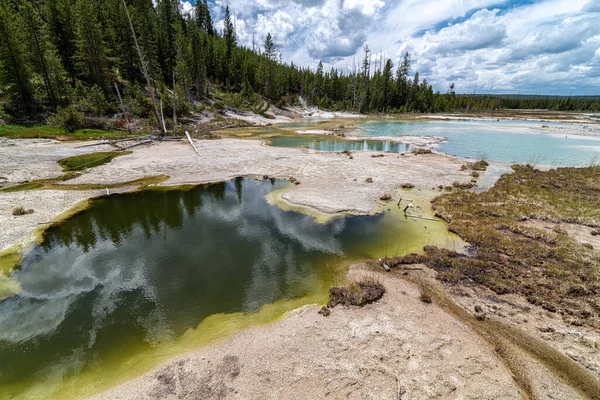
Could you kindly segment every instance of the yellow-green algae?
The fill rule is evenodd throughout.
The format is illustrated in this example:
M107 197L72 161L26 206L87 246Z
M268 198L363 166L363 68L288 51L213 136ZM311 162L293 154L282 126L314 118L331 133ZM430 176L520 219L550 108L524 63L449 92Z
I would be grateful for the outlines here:
M313 290L302 297L291 300L283 299L271 304L264 305L255 313L242 313L214 314L206 318L194 329L190 329L176 340L161 343L151 348L144 347L140 344L129 347L126 351L103 358L103 367L99 369L87 367L76 375L63 378L70 365L57 366L57 373L48 379L16 384L5 388L5 393L19 394L19 398L42 398L59 399L82 398L101 392L149 371L177 355L211 344L218 340L228 337L248 327L272 322L284 316L287 312L308 304L325 304L328 299L328 289L330 285L345 280L348 262L358 260L347 260L333 265L323 266L321 279L314 278ZM398 206L394 203L383 203L380 211L386 213L382 229L390 231L389 241L375 244L368 249L367 256L372 258L400 255L412 252L420 252L425 244L429 244L454 249L464 244L460 239L447 231L446 224L438 220L434 221L412 217L402 211L403 206ZM295 211L313 216L317 222L324 223L344 214L332 215L318 212L306 207L293 206L286 203L279 196L269 199L286 211ZM432 218L429 203L430 193L418 193L409 200L416 206L421 206L425 211L422 216ZM91 206L93 199L89 199L53 219L52 224L59 223ZM0 256L6 271L20 261L20 252L10 249ZM36 230L28 244L42 242L47 226ZM151 190L186 190L196 185L181 185L175 189L168 186L152 187ZM393 234L400 230L403 237L410 236L411 240L400 240ZM6 283L7 292L18 290L10 283ZM397 229L399 223L405 223L401 230Z
M190 329L181 337L176 340L160 344L151 349L130 347L129 352L103 359L103 367L99 369L88 368L63 382L63 376L59 372L52 380L37 381L25 387L9 388L16 393L28 390L24 398L31 399L45 398L50 399L73 399L84 398L99 393L143 374L174 357L224 339L249 327L273 322L283 317L290 311L308 304L325 304L328 299L328 287L323 286L318 290L304 297L292 300L281 300L262 306L258 312L249 314L243 313L215 314L206 318L194 329Z
M58 164L63 168L63 171L78 171L98 166L111 162L114 158L125 155L132 154L132 151L114 151L110 152L101 152L87 153L58 160Z
M32 190L77 190L81 191L90 190L116 189L130 186L147 187L151 185L157 185L169 179L169 176L165 175L159 175L146 177L124 182L99 184L66 184L58 183L65 180L63 176L56 178L30 181L26 183L9 186L0 189L0 192L14 192ZM73 177L72 175L69 179Z

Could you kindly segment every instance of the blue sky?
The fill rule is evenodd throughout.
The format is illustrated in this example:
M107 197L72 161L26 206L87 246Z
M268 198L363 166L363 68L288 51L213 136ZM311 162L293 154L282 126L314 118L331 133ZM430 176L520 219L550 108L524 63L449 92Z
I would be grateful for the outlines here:
M543 1L471 0L214 0L209 2L217 27L222 28L223 10L227 4L234 15L238 41L245 45L262 44L267 33L271 32L284 61L314 67L322 60L326 67L352 68L354 55L358 63L362 56L362 48L367 43L373 51L372 62L377 62L379 55L393 60L396 65L400 56L408 50L413 61L412 73L416 70L439 90L444 91L452 81L460 92L507 93L600 95L600 0L547 0ZM191 4L183 2L184 10L192 9Z

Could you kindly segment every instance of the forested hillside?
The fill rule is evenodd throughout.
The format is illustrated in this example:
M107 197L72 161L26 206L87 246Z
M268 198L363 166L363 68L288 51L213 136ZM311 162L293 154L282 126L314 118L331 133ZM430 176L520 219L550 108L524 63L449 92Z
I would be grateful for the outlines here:
M511 98L456 95L452 84L445 93L434 92L432 86L412 69L408 53L401 60L373 63L368 45L363 49L361 65L349 73L333 69L325 71L322 63L314 70L281 61L270 33L259 48L251 49L238 45L234 25L226 8L223 32L216 31L206 0L198 1L193 18L182 13L179 0L137 0L0 0L0 118L35 118L45 114L59 123L76 126L85 124L84 116L126 113L139 118L147 118L158 127L161 111L168 117L210 107L262 108L267 101L280 106L298 103L300 95L310 104L329 109L359 112L430 112L521 107ZM599 101L592 99L569 101L563 99L544 103L528 100L527 106L560 109L599 109Z

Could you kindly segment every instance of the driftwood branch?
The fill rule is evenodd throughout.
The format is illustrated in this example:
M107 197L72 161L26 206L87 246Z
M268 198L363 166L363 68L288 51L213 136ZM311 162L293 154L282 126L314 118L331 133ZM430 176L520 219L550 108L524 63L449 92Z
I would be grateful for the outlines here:
M126 146L118 150L120 151L124 151L131 148L142 145L152 143L153 141L153 139L150 139L146 140L136 143Z
M187 139L192 147L193 147L194 151L200 156L200 154L198 150L192 140L190 136L188 131L185 131L185 136L186 134Z
M441 221L438 219L428 217L418 216L410 214L407 214L407 217L411 218L415 218L432 221L439 222Z
M391 272L391 269L389 265L382 259L378 259L378 262L383 266L385 270L389 272L390 270Z
M104 145L110 145L122 142L130 141L139 140L139 138L125 138L127 139L122 139L110 141L105 141L78 146L75 148L81 148L97 146Z

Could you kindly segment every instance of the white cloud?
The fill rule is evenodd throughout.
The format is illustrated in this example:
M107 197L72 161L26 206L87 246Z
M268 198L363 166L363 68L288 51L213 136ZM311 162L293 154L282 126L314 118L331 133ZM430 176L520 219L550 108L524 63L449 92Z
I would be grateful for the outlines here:
M362 53L362 47L368 43L374 52L373 61L380 51L393 58L394 64L405 51L409 51L414 62L413 66L439 90L445 90L449 82L456 82L458 92L470 92L477 85L479 91L559 91L568 93L572 90L600 89L599 71L600 31L600 0L539 0L529 4L514 3L510 0L292 0L284 2L272 0L215 0L212 8L217 26L222 26L223 10L227 3L236 18L238 42L250 46L254 35L256 43L262 44L268 31L273 35L278 51L282 52L284 61L315 67L321 59L327 68L334 66L343 70L352 65L353 54Z
M183 15L188 15L193 18L195 14L195 7L188 1L181 1L181 7Z

